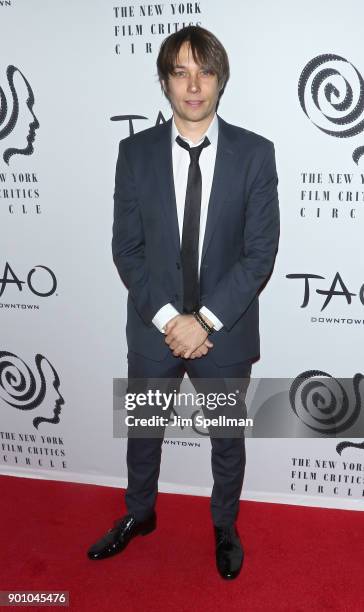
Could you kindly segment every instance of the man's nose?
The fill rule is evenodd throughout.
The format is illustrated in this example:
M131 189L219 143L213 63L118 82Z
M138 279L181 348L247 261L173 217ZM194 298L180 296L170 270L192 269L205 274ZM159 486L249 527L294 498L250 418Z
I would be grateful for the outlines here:
M200 90L200 83L199 76L197 75L192 75L194 74L190 75L188 82L188 90L191 92L196 92Z

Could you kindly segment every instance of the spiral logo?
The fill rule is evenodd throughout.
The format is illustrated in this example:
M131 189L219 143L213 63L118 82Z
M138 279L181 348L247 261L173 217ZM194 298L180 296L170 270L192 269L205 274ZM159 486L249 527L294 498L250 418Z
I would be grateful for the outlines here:
M14 354L6 351L0 351L0 398L9 405L17 409L25 411L31 410L41 405L46 395L47 389L46 380L43 369L43 363L46 362L50 368L53 378L53 387L57 395L53 409L53 416L50 418L40 416L33 418L33 424L36 429L42 421L55 424L59 422L59 416L64 400L59 391L60 380L56 371L52 365L45 356L38 354L35 357L35 375L30 368L21 358Z
M364 130L364 82L360 73L349 61L342 57L334 54L323 54L314 58L307 63L300 76L298 86L298 95L300 104L304 112L314 125L328 135L340 138L347 138L356 136ZM353 151L352 158L357 165L364 152L364 146L360 146Z
M0 397L10 405L21 410L29 410L38 406L43 401L45 394L45 383L44 378L40 378L36 379L33 373L24 361L14 354L2 351L0 359Z
M356 374L353 379L354 402L350 402L348 395L342 384L325 371L311 370L302 373L293 381L289 393L291 407L299 419L312 430L328 435L343 432L354 424L360 414L361 400L358 386L364 377L360 374Z

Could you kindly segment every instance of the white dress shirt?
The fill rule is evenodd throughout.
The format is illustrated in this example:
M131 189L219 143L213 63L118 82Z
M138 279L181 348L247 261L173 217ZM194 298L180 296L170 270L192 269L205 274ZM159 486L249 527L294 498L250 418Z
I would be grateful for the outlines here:
M175 190L180 241L182 240L183 221L190 157L189 152L175 142L178 135L189 144L190 147L195 147L202 143L206 135L210 141L210 145L204 148L200 155L199 162L202 179L202 189L200 219L199 238L199 252L198 271L200 275L201 256L207 218L208 207L210 196L215 164L218 136L218 122L216 113L207 131L197 143L194 143L179 133L173 117L172 124L172 156L174 183ZM161 332L164 333L164 326L175 316L180 314L172 304L168 303L157 312L152 321ZM221 321L208 309L203 305L200 310L200 313L206 316L213 324L216 331L224 327Z

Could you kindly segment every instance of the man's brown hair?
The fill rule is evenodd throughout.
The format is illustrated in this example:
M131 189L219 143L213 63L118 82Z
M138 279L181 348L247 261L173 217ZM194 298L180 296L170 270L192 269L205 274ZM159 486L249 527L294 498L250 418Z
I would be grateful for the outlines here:
M168 78L173 72L181 46L186 42L190 45L194 61L199 65L212 71L217 77L221 96L230 75L228 56L225 49L218 39L209 31L199 26L187 26L166 38L162 43L157 60L157 67L159 79L162 86L162 79L168 88Z

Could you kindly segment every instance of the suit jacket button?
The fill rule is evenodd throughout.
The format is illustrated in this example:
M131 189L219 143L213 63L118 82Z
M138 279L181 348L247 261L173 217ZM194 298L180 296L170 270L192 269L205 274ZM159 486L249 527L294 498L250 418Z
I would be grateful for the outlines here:
M178 270L182 267L181 266L179 262L176 262L176 266Z
M178 300L179 299L179 295L177 294L175 294L175 299Z

